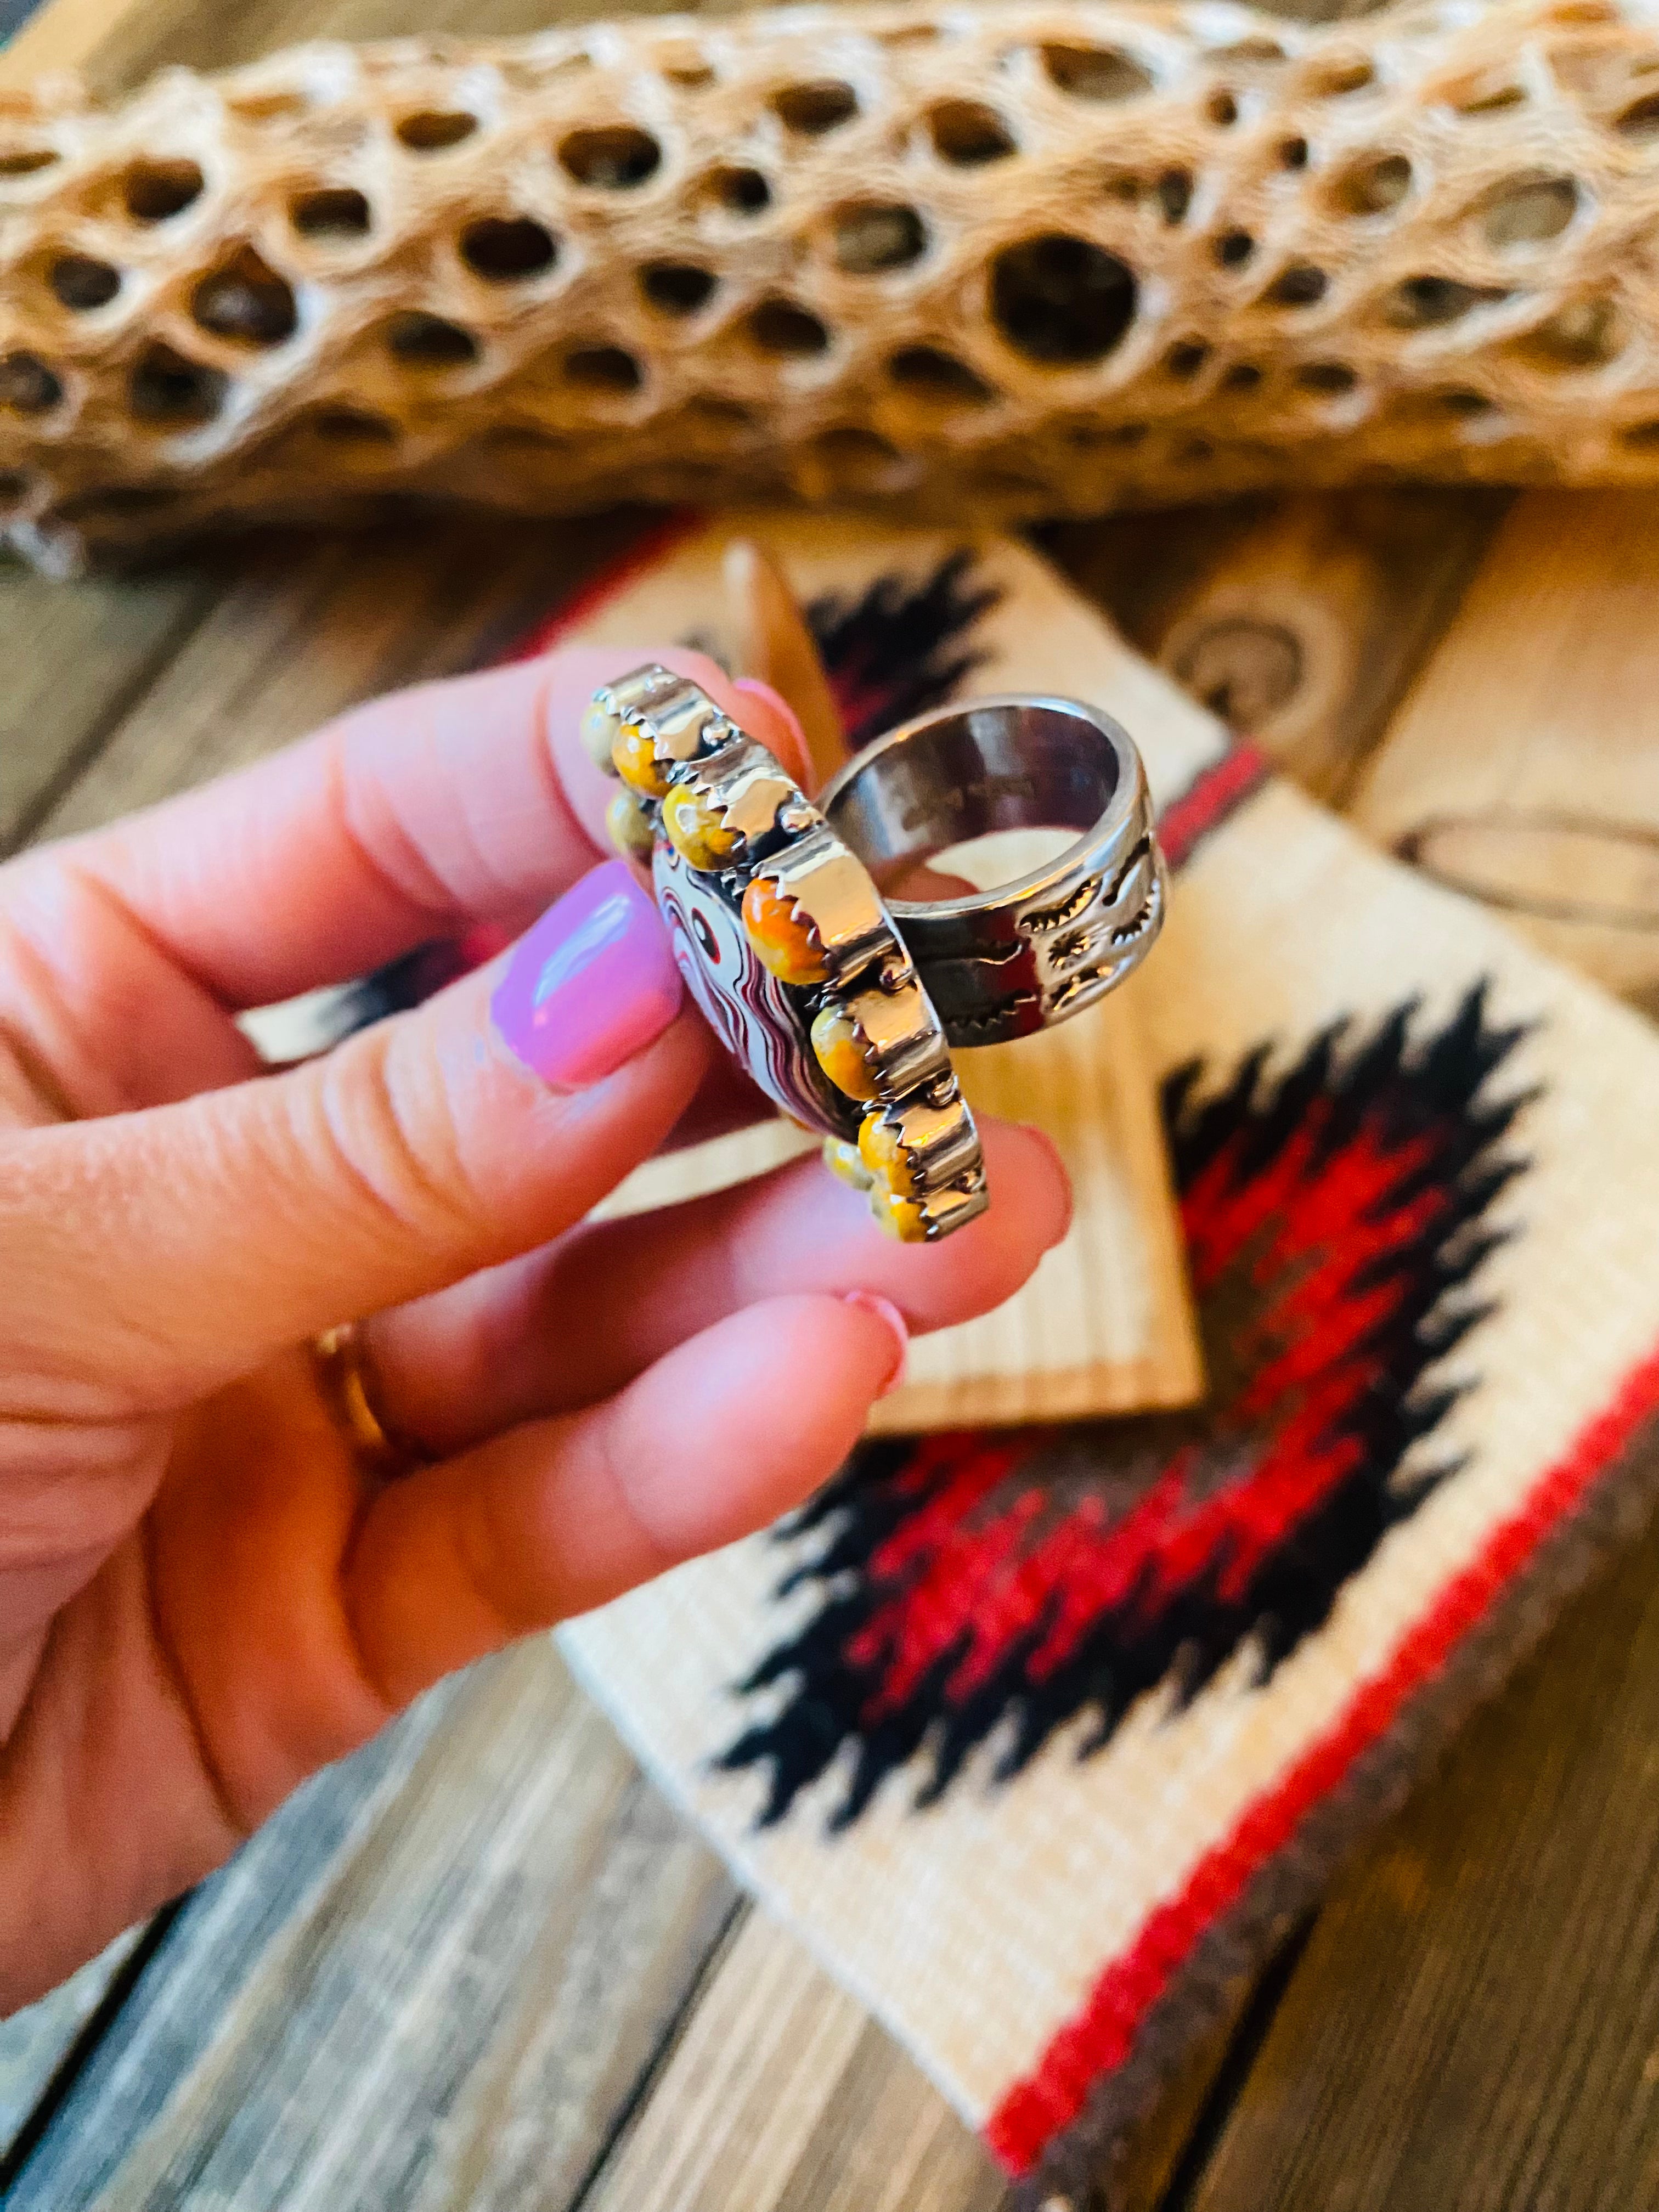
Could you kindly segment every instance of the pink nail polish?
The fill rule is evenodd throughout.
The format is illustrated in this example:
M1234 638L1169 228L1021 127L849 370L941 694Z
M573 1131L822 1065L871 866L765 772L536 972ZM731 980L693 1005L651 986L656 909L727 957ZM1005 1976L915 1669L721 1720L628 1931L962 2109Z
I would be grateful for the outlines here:
M842 1303L869 1313L884 1322L894 1340L894 1358L892 1365L878 1395L884 1396L896 1388L904 1378L909 1341L908 1328L902 1313L890 1300L875 1293L861 1290L842 1293Z
M680 1008L684 989L655 902L620 859L595 867L546 912L518 943L491 1003L496 1030L514 1055L553 1089L571 1092L589 1086L617 1070L665 1030Z

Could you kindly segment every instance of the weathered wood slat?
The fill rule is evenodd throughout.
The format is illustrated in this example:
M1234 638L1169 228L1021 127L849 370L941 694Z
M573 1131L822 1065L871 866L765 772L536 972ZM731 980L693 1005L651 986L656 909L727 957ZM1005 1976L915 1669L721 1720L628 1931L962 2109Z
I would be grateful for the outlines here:
M1194 2203L1196 2212L1330 2212L1431 2205L1439 2212L1507 2212L1522 2206L1566 2212L1652 2203L1659 2164L1659 1532L1566 1615L1500 1700L1474 1722L1449 1753L1443 1772L1353 1867L1328 1899Z
M1055 532L1053 550L1077 581L1107 605L1127 638L1325 803L1345 807L1370 751L1382 739L1394 710L1459 603L1505 507L1504 495L1402 488L1267 501L1109 520Z
M404 684L481 665L506 647L625 532L623 522L574 532L568 526L539 525L502 529L476 518L447 517L416 531L402 526L316 544L282 541L237 549L227 586L175 654L107 736L95 759L40 826L43 836L88 828L253 760L364 698Z
M1465 602L1369 765L1352 805L1353 818L1385 846L1401 848L1440 878L1485 891L1539 945L1659 1014L1659 704L1653 679L1654 640L1659 620L1659 510L1651 500L1607 495L1534 495L1514 506Z
M54 799L97 751L112 726L178 648L212 603L213 588L206 574L193 564L143 579L89 580L70 591L16 567L0 567L0 854L32 835Z
M729 1877L647 1790L607 1725L576 1692L550 1644L538 1639L459 1679L359 1757L308 1785L192 1903L18 2186L15 2212L78 2206L169 2208L507 2205L572 2204L736 1903Z
M584 2212L988 2212L1003 2198L1002 2182L976 2140L915 2069L792 1937L757 1914L744 1922L690 2018L654 2090L585 2203Z

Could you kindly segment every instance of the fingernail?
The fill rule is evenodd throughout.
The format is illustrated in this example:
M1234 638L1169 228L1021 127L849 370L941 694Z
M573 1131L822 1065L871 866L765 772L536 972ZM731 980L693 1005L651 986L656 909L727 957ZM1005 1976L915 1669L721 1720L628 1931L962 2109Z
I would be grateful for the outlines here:
M866 1291L854 1291L842 1294L842 1302L879 1318L887 1327L893 1339L893 1362L878 1395L884 1397L897 1387L904 1377L909 1340L908 1328L900 1310L889 1299Z
M617 1071L665 1030L680 1008L683 987L655 902L621 860L596 866L541 917L520 941L491 1001L496 1030L514 1055L552 1088L570 1092L589 1086Z

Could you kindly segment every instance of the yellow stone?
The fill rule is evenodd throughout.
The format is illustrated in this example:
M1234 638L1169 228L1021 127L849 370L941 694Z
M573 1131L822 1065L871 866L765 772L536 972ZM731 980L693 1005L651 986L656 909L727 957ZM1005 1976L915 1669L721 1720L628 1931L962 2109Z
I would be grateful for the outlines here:
M794 901L769 879L759 876L750 884L742 901L742 917L751 945L765 966L785 982L808 988L828 979L828 961L811 919L799 910Z
M915 1194L915 1167L898 1133L884 1114L878 1112L865 1116L858 1135L858 1149L868 1174L897 1197L908 1198Z
M589 705L580 725L580 734L583 747L596 766L607 775L614 775L617 772L612 757L613 747L619 730L619 720L614 711L596 697Z
M612 762L616 773L634 789L646 796L661 799L670 788L668 765L656 761L654 739L647 726L632 721L622 723L612 748Z
M863 1102L876 1097L876 1082L869 1061L865 1037L850 1010L833 1002L823 1007L812 1021L810 1035L813 1050L825 1075L842 1093Z
M623 855L648 860L654 843L654 830L652 819L639 795L631 789L622 789L611 799L606 811L606 825L614 844Z
M926 1218L921 1205L913 1199L897 1196L877 1184L872 1190L872 1208L878 1223L902 1243L926 1242L927 1231Z
M690 786L679 786L670 792L662 806L663 825L672 844L690 866L702 871L717 870L728 863L741 842L738 833L726 825L720 809Z
M854 1145L838 1139L830 1138L824 1140L822 1149L823 1162L838 1179L858 1190L870 1189L872 1179Z

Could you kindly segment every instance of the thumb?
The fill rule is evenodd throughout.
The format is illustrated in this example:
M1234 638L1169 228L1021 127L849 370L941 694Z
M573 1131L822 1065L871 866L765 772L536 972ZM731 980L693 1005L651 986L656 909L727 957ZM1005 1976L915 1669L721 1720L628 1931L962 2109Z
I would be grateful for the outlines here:
M82 1411L88 1382L133 1411L172 1408L320 1328L432 1291L558 1236L662 1141L690 1102L710 1060L707 1032L682 1006L682 987L654 902L620 860L585 876L507 955L410 1013L385 1022L302 1067L149 1110L21 1133L0 1149L0 1339L49 1385L43 1415Z

